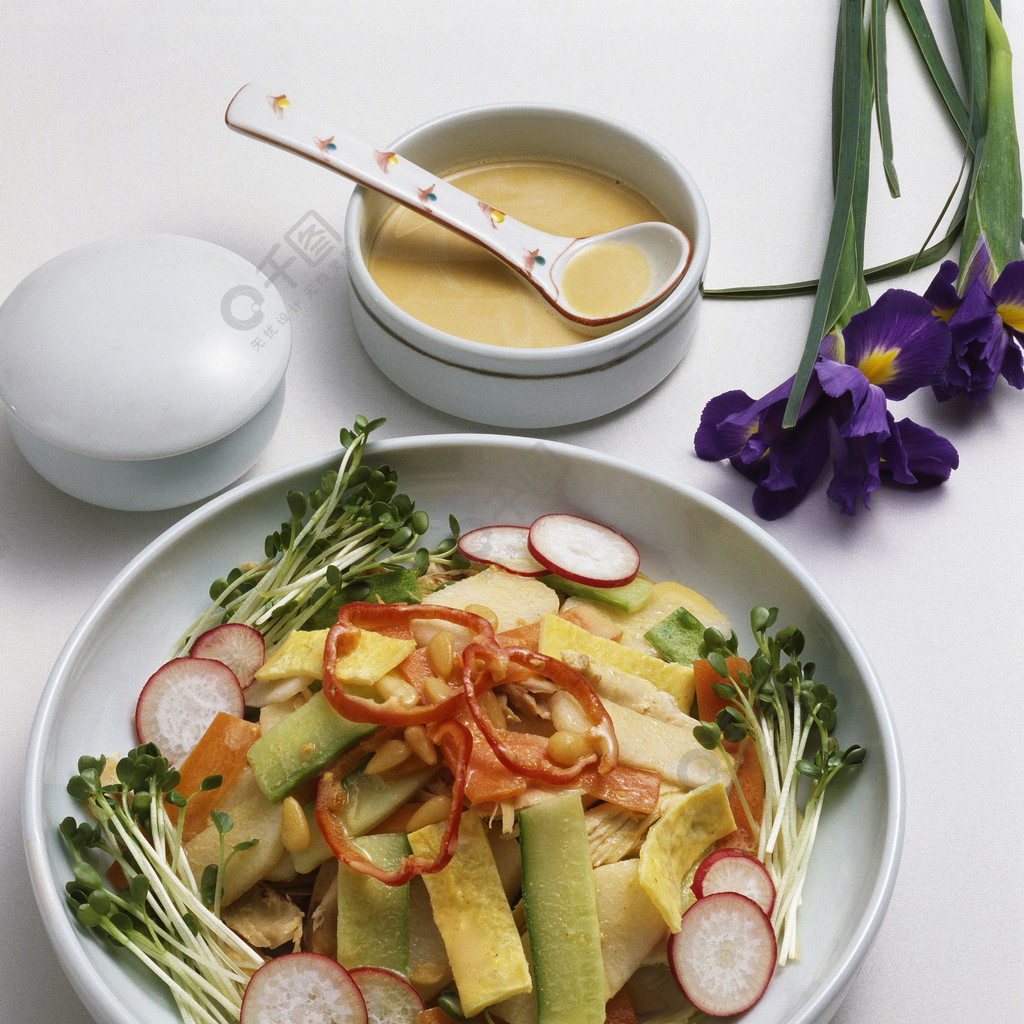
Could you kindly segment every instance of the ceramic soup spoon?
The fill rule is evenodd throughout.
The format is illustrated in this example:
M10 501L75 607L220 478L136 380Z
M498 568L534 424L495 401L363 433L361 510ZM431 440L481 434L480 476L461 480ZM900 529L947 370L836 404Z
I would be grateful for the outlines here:
M643 222L598 235L576 238L549 234L507 216L393 152L379 150L332 125L325 117L290 101L288 97L251 84L240 89L227 108L225 119L230 128L313 160L408 207L486 248L529 282L562 315L589 328L615 323L635 316L664 297L678 282L688 266L691 249L687 236L677 228L664 222Z

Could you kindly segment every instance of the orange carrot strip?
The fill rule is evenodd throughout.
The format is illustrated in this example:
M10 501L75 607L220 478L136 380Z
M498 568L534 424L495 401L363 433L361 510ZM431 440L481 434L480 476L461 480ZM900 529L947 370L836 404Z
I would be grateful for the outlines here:
M573 788L580 788L589 796L612 803L632 811L647 814L656 808L660 789L660 776L655 772L623 765L618 765L607 772L602 773L594 766L586 767L575 782L571 784Z
M532 624L511 628L495 634L495 639L500 646L510 646L526 648L537 652L539 646L541 625L539 621Z
M760 822L764 800L764 780L760 763L753 745L749 738L744 738L734 754L736 774L743 794L755 823L755 828L750 825L735 785L731 789L729 795L730 806L737 826L735 831L715 842L716 848L733 848L757 856L760 830L756 823Z
M416 1019L416 1024L459 1024L459 1021L452 1017L438 1005L423 1010L418 1013ZM481 1024L504 1024L504 1019L499 1017L488 1011L487 1017L482 1013L468 1020Z
M206 827L211 811L215 810L237 780L245 767L247 750L260 735L259 725L220 711L180 768L181 780L176 790L189 799L183 829L183 840L187 841ZM212 775L222 775L222 784L217 788L200 792L202 781ZM168 815L177 824L177 808L167 803Z
M412 651L398 666L398 670L409 684L415 688L422 698L425 692L425 685L427 678L435 674L429 661L426 647L420 647Z
M459 1023L440 1007L434 1006L423 1010L418 1013L416 1019L416 1024L457 1024Z
M722 709L733 704L734 702L715 693L712 686L723 681L706 659L697 659L693 661L694 684L698 715L701 721L714 722L717 715ZM748 660L738 657L729 657L726 661L730 676L735 682L740 672L749 674L750 666Z
M481 804L511 800L525 792L528 783L526 778L511 771L500 761L491 746L468 710L464 708L456 718L469 733L472 739L472 747L468 765L465 794L470 803ZM452 739L448 737L447 742L452 743ZM442 736L442 744L447 740Z

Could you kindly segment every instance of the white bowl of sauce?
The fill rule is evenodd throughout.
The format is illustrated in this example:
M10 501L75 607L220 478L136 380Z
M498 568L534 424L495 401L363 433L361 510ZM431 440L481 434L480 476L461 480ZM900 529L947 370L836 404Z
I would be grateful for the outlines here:
M704 200L689 173L669 151L634 130L602 115L558 106L526 104L480 107L445 115L412 130L391 144L390 149L450 180L491 207L498 218L504 213L553 233L574 236L591 235L644 220L665 220L679 227L691 241L692 255L684 277L666 298L631 322L599 330L583 328L559 316L525 281L475 245L375 193L357 187L349 205L345 230L353 318L360 341L379 369L412 396L442 411L491 426L541 429L580 422L613 412L643 396L675 369L695 337L709 245L709 220Z

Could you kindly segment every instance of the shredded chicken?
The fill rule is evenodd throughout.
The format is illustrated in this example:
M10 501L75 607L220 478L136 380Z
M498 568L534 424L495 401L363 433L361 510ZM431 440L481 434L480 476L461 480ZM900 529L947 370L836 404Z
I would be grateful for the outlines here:
M620 861L628 857L638 849L647 829L657 817L657 812L647 815L640 815L608 803L599 803L585 812L585 818L592 862L596 866Z
M513 716L512 721L519 722L529 719L545 721L551 719L550 710L546 699L558 690L557 685L548 680L533 676L518 682L505 684L504 689L507 712Z
M564 661L583 675L601 697L641 714L648 715L670 724L692 728L693 721L680 710L673 697L645 679L610 666L593 661L587 654L574 651L566 651L561 654Z
M318 870L313 890L303 938L303 949L335 958L337 950L337 879L338 861L332 857Z
M276 890L262 885L257 885L222 910L222 918L230 928L257 949L273 950L291 943L294 952L301 948L304 916L302 910Z
M663 782L656 807L649 815L643 815L629 811L610 803L596 803L584 812L593 866L622 861L637 852L647 832L662 815L670 802L679 797L681 789Z

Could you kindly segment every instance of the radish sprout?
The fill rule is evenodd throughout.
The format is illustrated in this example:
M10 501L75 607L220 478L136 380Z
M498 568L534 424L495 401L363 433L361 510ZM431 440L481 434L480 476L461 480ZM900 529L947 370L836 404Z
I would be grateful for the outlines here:
M104 783L105 757L80 757L77 775L70 779L67 792L85 803L94 822L79 823L69 815L58 828L74 856L73 880L66 887L68 901L79 923L103 934L116 945L124 947L167 985L186 1024L236 1024L248 977L263 963L263 958L220 920L207 904L185 858L181 854L181 831L184 815L179 813L177 826L169 818L165 801L181 808L188 802L173 790L181 778L151 743L136 748L116 763L117 783ZM119 894L107 887L99 870L86 855L91 850L112 859L127 880L127 888ZM204 785L207 789L219 783L213 776ZM220 823L226 832L230 822Z
M751 612L751 627L757 646L748 673L739 672L736 680L731 679L725 659L737 654L738 642L734 632L727 641L718 630L708 629L703 637L708 661L722 680L712 686L717 695L730 701L713 723L704 722L694 728L695 738L709 750L749 736L759 760L766 786L757 856L767 867L777 890L771 921L778 936L778 964L798 958L797 912L828 784L843 770L861 765L867 752L857 744L842 750L833 734L836 723L836 696L823 684L813 680L814 664L799 661L806 638L796 627L785 627L771 634L779 609L758 607ZM799 777L811 780L802 809L798 800ZM817 740L813 756L807 749L813 738Z
M339 436L344 450L337 470L328 470L309 494L289 490L286 499L291 518L265 540L263 561L238 567L210 587L213 603L179 642L178 651L187 652L197 637L211 627L225 622L248 624L261 631L268 647L280 642L291 630L332 625L341 604L366 599L383 571L405 569L421 574L430 566L463 566L467 564L457 551L458 522L449 516L450 536L432 552L418 543L429 527L429 518L406 494L396 493L397 474L387 466L372 468L360 462L369 434L385 421L358 416L352 429L342 429Z

